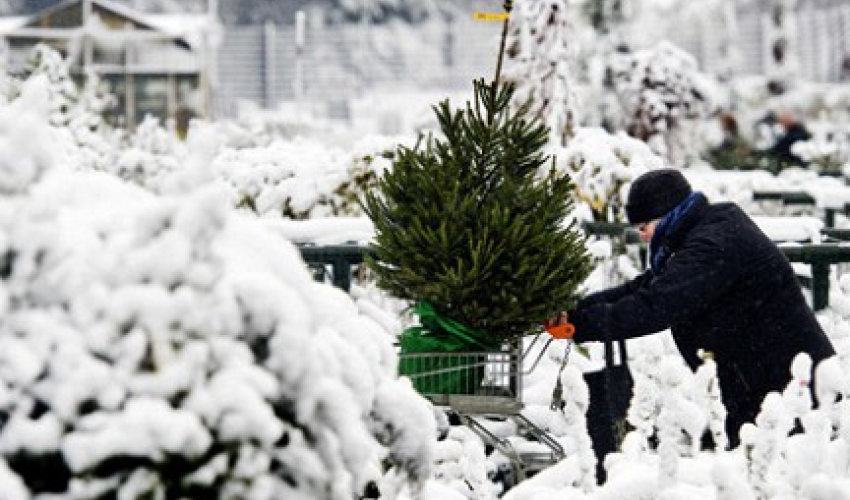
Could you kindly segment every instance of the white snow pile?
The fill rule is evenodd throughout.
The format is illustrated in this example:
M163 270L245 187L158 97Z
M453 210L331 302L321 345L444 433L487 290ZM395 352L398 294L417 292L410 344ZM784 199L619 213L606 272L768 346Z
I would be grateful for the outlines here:
M50 151L75 151L28 96L39 93L25 89L18 100L0 108L0 180L5 201L0 206L0 490L4 499L55 498L199 498L212 494L221 499L351 499L372 484L385 491L418 490L429 476L435 427L431 409L396 372L397 361L390 335L379 323L360 313L353 300L339 290L313 281L294 246L253 217L232 209L220 184L198 182L198 157L187 159L188 170L167 183L170 195L156 194L104 172L78 170L73 154L58 161Z

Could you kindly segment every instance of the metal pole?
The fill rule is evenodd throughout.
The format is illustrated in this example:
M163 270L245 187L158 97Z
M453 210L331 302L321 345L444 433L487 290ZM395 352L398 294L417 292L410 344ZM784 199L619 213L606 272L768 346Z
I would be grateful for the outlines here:
M90 33L91 25L92 9L91 0L84 0L82 6L82 24L83 28L82 32L83 52L83 69L84 73L90 68L93 62L93 47Z
M216 37L220 36L219 30L218 13L219 4L217 0L208 0L207 5L207 24L204 37L202 66L199 77L199 84L202 95L202 110L197 110L204 116L209 117L213 115L212 111L213 89L216 70L216 55L215 51L217 46Z
M303 89L303 74L302 59L305 42L306 16L303 10L299 10L296 14L296 71L294 85L294 95L296 103L299 103L302 97Z
M360 60L358 65L359 69L360 82L360 89L358 89L361 93L366 89L367 83L366 62L368 55L369 38L370 24L372 12L371 8L372 6L371 0L362 0L362 16L360 25L361 29L360 38Z
M272 108L274 105L274 89L276 85L275 70L274 72L275 53L276 27L272 21L266 21L264 29L264 58L263 62L264 86L264 99L266 108Z

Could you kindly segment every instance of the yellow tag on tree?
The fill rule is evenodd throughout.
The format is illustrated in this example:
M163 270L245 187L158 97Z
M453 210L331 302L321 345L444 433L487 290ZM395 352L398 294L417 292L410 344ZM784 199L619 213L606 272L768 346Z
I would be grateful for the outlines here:
M499 13L495 13L477 12L473 14L473 18L478 21L506 21L509 17L509 13L505 12Z

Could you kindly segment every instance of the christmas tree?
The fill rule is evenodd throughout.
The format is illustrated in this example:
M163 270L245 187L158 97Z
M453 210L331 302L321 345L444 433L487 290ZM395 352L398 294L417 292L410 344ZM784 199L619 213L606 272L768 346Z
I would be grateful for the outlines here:
M375 225L374 257L370 262L379 286L395 296L416 302L420 317L435 315L441 320L427 327L456 341L458 331L471 348L486 346L496 348L504 340L516 338L533 330L543 319L574 304L577 288L590 269L582 238L572 223L567 223L572 207L570 177L556 172L549 156L543 150L550 130L528 112L527 106L516 109L510 106L514 91L512 86L499 81L501 56L494 81L488 84L481 80L474 82L474 100L463 109L453 109L446 100L434 107L442 136L425 136L412 148L400 147L392 168L378 182L376 188L363 195L363 208Z

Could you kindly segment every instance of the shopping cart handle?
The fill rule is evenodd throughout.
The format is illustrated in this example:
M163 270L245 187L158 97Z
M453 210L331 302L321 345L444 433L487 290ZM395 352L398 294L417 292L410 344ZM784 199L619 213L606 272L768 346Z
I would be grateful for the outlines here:
M545 329L549 335L556 339L572 339L575 333L575 326L570 323L562 323L555 325L546 325Z

